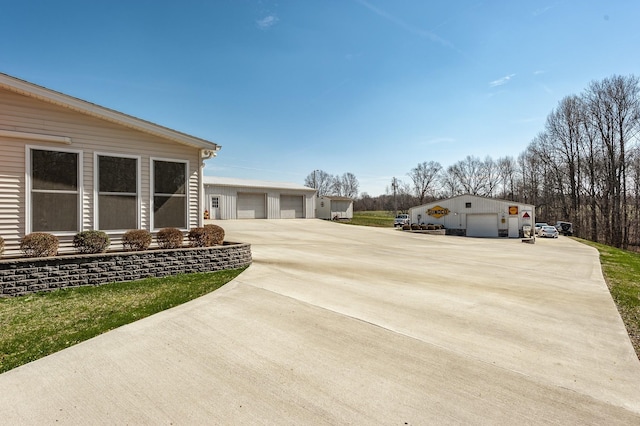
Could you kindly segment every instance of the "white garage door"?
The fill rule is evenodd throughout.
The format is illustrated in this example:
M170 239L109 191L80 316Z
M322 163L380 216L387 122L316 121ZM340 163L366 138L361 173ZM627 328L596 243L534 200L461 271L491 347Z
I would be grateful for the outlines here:
M237 200L237 219L266 219L265 194L238 193Z
M303 201L303 196L295 195L281 195L280 200L280 218L285 219L304 218Z
M470 237L498 237L497 214L467 214L467 226L466 235Z

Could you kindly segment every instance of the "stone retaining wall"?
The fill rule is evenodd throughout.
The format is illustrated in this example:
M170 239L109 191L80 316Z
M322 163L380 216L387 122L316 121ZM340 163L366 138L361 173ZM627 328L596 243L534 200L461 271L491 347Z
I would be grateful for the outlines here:
M252 260L250 243L226 243L221 246L194 248L163 249L135 252L124 252L77 255L66 255L44 258L10 259L0 261L0 297L17 296L43 291L51 291L56 289L136 280L151 277L160 277L182 273L211 272L221 270L242 268L251 264Z

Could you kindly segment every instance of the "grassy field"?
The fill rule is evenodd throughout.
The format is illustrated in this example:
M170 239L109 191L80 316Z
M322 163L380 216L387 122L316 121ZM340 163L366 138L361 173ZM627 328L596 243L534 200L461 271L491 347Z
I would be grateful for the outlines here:
M581 239L576 240L596 248L599 252L604 276L610 292L628 332L636 353L640 357L640 253L623 250Z
M365 226L384 227L393 227L394 219L395 215L391 212L385 211L365 211L363 212L354 212L353 217L351 221L343 222L348 224Z
M239 275L244 269L197 274L190 274L159 278L151 278L138 281L110 284L97 287L82 287L20 297L0 299L0 322L2 329L0 336L0 373L40 358L96 336L108 331L186 302L217 289Z

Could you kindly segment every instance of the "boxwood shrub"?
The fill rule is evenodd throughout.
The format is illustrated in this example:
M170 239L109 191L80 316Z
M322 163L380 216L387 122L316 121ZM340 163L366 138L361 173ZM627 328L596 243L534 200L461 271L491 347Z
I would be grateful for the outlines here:
M225 233L224 229L218 225L212 224L208 224L204 226L207 239L207 245L209 246L218 245L222 245L224 241Z
M122 243L125 250L130 251L143 251L148 249L152 241L152 235L148 230L140 229L130 230L125 233L122 238Z
M178 248L182 247L184 237L182 231L176 228L168 227L159 230L157 234L156 239L159 247L163 249L171 249Z
M108 235L105 232L96 230L89 230L85 231L81 231L74 236L73 245L79 253L87 254L96 253L101 253L106 251L110 244L110 240Z
M59 241L57 237L51 234L42 232L33 232L35 233L28 234L21 238L20 243L20 250L24 253L26 257L48 257L55 256L57 253L59 245Z

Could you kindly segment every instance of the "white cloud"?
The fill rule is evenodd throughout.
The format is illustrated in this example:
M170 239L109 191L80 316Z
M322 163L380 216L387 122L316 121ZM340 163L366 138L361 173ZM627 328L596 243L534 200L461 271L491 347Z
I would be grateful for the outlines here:
M511 74L496 80L490 82L489 85L491 87L496 87L501 86L509 82L516 74Z
M270 28L276 24L279 20L279 19L276 15L272 14L256 21L256 24L260 30L266 30Z

